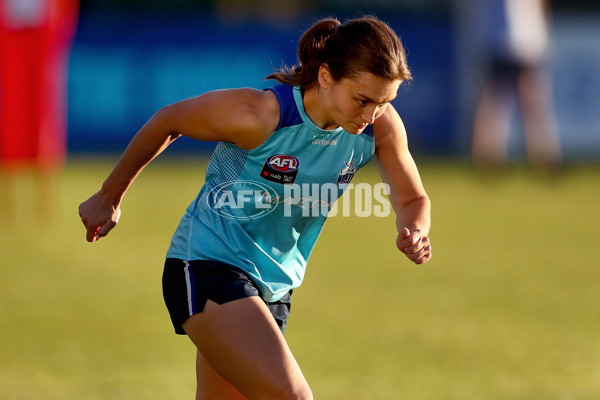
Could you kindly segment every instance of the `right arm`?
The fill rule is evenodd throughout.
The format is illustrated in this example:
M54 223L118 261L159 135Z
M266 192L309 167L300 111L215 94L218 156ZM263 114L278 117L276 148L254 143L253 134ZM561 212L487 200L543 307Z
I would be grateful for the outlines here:
M240 147L248 150L259 146L275 129L279 120L279 106L274 94L270 91L262 91L250 89L234 89L211 92L167 106L159 110L135 135L112 172L104 182L100 190L79 206L79 213L86 230L86 240L90 242L98 240L115 227L121 214L120 207L124 194L145 166L163 151L176 139L182 135L205 141L223 141L233 143Z

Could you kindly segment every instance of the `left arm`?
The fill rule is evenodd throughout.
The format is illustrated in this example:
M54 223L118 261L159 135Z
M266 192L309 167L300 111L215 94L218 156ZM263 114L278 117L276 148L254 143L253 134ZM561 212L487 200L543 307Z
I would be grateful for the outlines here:
M397 216L396 223L398 234L396 242L398 249L404 253L410 260L417 264L423 264L431 259L431 245L428 237L431 223L430 212L430 200L422 184L417 168L408 148L406 133L404 126L400 117L392 105L388 105L384 113L374 123L374 134L378 166L381 177L390 187L390 200Z

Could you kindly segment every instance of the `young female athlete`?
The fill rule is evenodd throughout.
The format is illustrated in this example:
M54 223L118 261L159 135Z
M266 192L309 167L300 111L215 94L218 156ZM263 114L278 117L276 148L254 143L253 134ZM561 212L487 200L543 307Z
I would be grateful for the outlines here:
M109 233L120 217L120 204L127 189L145 166L179 136L219 142L208 165L205 183L196 199L190 204L173 237L167 256L163 278L163 293L176 333L188 335L197 348L197 399L311 399L312 393L283 336L290 305L290 294L302 281L307 260L325 220L325 215L302 214L301 197L287 198L286 186L307 184L338 185L337 197L356 171L376 155L382 177L390 186L390 198L397 217L397 246L413 263L422 264L431 259L431 246L427 235L430 227L430 202L408 149L405 130L398 114L390 104L402 82L411 79L402 44L391 28L373 16L341 22L334 19L322 19L304 33L299 42L299 66L269 75L280 83L266 91L243 89L215 91L162 108L140 129L99 191L79 206L79 213L87 231L87 241L96 241ZM267 202L242 201L242 207L221 200L245 198L249 189ZM262 208L270 205L274 207L266 213ZM216 193L231 195L219 198Z

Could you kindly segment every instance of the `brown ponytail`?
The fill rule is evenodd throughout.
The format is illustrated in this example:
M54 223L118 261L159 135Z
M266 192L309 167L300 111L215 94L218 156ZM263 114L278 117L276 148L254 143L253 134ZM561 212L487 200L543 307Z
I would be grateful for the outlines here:
M316 82L320 65L327 64L334 80L338 81L343 78L352 76L359 72L368 72L381 77L392 80L411 80L412 76L407 64L405 52L400 40L392 29L386 24L375 17L367 16L362 18L349 20L342 24L336 19L330 18L319 20L301 36L298 47L298 53L299 65L291 68L285 67L278 72L269 75L265 79L274 79L282 83L308 87Z

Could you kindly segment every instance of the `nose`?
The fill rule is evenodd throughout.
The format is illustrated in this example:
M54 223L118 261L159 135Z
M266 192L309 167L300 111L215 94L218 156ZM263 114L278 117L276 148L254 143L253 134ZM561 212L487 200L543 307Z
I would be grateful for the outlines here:
M373 107L365 111L366 112L361 115L362 120L366 123L369 124L373 124L375 120L377 117L377 107Z

